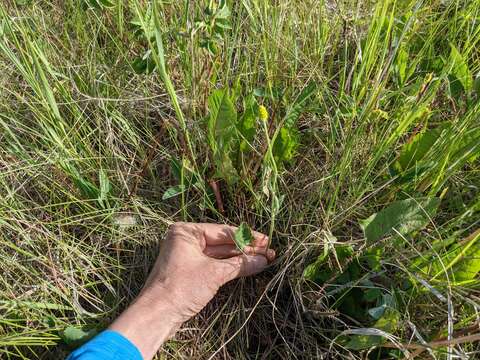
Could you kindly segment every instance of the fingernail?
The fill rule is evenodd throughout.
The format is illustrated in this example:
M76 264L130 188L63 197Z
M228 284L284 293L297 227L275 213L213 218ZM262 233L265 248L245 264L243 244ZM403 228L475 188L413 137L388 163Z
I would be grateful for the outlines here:
M272 249L268 249L267 252L267 257L269 261L273 261L275 257L276 254L274 250Z

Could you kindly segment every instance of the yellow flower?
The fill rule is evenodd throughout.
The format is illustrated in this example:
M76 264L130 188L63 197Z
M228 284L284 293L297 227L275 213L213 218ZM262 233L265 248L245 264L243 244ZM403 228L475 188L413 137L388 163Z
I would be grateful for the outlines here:
M269 117L269 115L267 110L264 105L260 105L258 109L259 114L259 118L263 121L267 121Z

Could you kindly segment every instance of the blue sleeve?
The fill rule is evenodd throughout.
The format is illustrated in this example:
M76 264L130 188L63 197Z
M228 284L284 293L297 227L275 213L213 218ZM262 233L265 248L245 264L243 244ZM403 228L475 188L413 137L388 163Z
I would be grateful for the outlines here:
M126 338L117 332L109 330L105 330L69 355L68 360L143 360L142 356L136 346Z

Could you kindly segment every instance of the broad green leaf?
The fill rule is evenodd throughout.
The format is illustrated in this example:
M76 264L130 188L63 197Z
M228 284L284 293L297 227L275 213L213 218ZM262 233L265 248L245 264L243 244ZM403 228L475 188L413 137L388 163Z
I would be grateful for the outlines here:
M170 166L173 177L177 180L178 183L183 183L187 189L192 186L198 187L202 187L204 182L202 177L197 173L188 159L184 158L180 161L172 157L170 161Z
M260 87L254 89L253 94L254 96L262 98L268 98L277 101L281 99L283 95L283 90L277 87L274 87L270 89Z
M228 30L232 29L232 28L228 20L224 19L217 19L215 23L215 28L217 32Z
M371 289L367 289L364 293L364 297L363 297L366 302L371 302L375 301L381 297L382 295L382 291L378 288L369 288Z
M368 243L373 243L379 240L385 236L391 234L394 228L398 234L404 235L421 229L427 225L435 214L440 203L440 199L436 198L422 198L420 199L409 199L397 201L389 205L388 207L364 220L360 220L360 225L363 230Z
M330 255L335 258L337 262L341 265L345 264L354 254L353 248L349 245L343 245L343 244L335 247L331 254L329 252L325 252L318 257L316 261L306 267L304 271L303 276L310 281L314 281L318 283L322 283L326 281L332 277L339 270L335 267L330 267L327 263ZM333 254L334 250L336 254Z
M209 144L212 150L215 160L217 176L223 178L230 183L236 181L238 177L232 163L230 156L234 143L237 138L236 127L237 117L237 113L233 104L226 90L215 90L208 99L209 113L207 121Z
M296 124L299 117L304 110L307 102L315 92L317 88L314 83L311 83L305 87L288 110L283 120L283 126L279 129L274 138L273 151L274 158L279 165L283 162L287 162L293 159L297 147L299 143L298 134L296 127Z
M207 121L209 134L210 145L213 151L221 151L227 149L235 133L235 126L237 118L237 113L233 104L226 90L215 90L209 98L208 100L209 114Z
M228 184L232 184L236 182L239 177L237 171L234 166L231 158L229 152L223 151L225 152L218 152L214 159L216 170L215 177L225 179Z
M380 345L386 341L382 336L372 335L352 335L348 337L350 339L345 346L346 348L354 350L358 350L367 349L376 346ZM382 317L376 321L372 328L378 329L387 333L391 333L395 331L398 325L399 320L400 316L399 312L393 308L387 307L384 312Z
M98 187L88 180L81 176L79 172L75 166L72 161L65 161L61 160L59 165L70 178L83 195L90 199L98 199L100 195L100 191Z
M293 159L296 150L299 143L297 130L290 128L283 127L278 133L275 139L273 146L273 155L278 165L282 162L287 162Z
M299 95L294 101L292 105L288 110L285 116L283 126L285 128L291 128L295 126L298 119L302 112L304 112L306 106L309 99L316 93L317 87L315 83L311 83L305 87Z
M380 261L382 257L384 250L384 249L383 245L379 245L381 246L374 247L365 251L362 255L360 259L366 262L370 268L371 269L375 271L379 271L381 267L381 263Z
M408 56L409 56L408 52L405 48L405 46L402 46L398 51L395 62L395 67L399 81L400 84L403 84L406 79L406 72L408 60Z
M461 136L459 136L456 142L456 150L452 158L458 161L465 156L468 162L472 163L479 158L480 154L480 128L475 128L468 131Z
M181 194L185 191L186 188L185 185L177 185L172 187L171 187L166 190L162 197L162 200L166 200L172 198Z
M449 279L453 284L462 283L462 284L470 282L474 280L480 271L480 230L478 230L470 236L471 240L464 244L464 243L453 244L448 251L448 252L440 258L436 257L422 270L426 273L434 275L432 279L437 279L446 280L446 276L445 271L448 271Z
M397 160L394 166L396 170L404 171L410 168L415 167L417 163L425 156L438 139L445 127L436 127L438 128L424 130L413 137L412 140L404 145L401 150Z
M209 53L213 55L217 55L218 53L218 47L212 39L208 38L209 39L202 39L200 42L200 47L204 49L208 50Z
M221 0L219 5L215 14L215 18L218 19L224 20L229 18L231 13L228 7L227 2L226 0Z
M242 250L247 246L251 244L254 238L253 237L250 227L245 223L241 223L241 224L235 232L234 236L234 240L237 246L240 250Z
M377 307L369 308L368 313L373 319L378 320L380 319L388 308L395 308L396 306L394 298L389 294L383 294L380 302Z
M239 149L243 152L247 152L250 148L249 144L252 144L255 136L256 131L256 127L257 111L258 105L253 95L247 102L244 112L240 118L238 124L238 130L241 136L240 141Z
M71 347L75 348L80 346L89 340L99 332L95 329L91 329L86 331L80 328L72 326L70 326L63 330L60 334L61 338L63 339L64 343Z
M99 172L99 178L100 190L98 199L97 199L101 206L105 206L105 202L110 194L112 187L105 170L101 169Z
M140 74L144 74L144 73L148 74L152 73L155 69L156 68L156 64L154 60L151 55L151 51L148 51L145 55L141 57L137 57L132 63L131 65L135 72L135 73Z
M449 44L451 45L451 51L449 60L449 64L451 68L450 74L454 77L453 82L453 86L455 86L455 81L460 82L465 92L469 92L472 88L473 83L473 79L468 67L468 65L464 58L453 44ZM451 86L452 88L452 81Z
M473 281L477 276L480 271L480 242L476 242L469 250L462 254L460 260L452 267L453 279L456 282L464 282Z
M465 91L461 82L454 76L450 74L447 78L448 78L448 86L449 94L453 99L457 99L460 98Z

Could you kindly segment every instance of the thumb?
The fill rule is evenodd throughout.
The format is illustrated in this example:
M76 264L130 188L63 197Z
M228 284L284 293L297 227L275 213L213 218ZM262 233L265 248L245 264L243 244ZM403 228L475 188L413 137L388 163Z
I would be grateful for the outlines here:
M254 275L264 270L267 266L268 262L266 257L262 255L255 255L251 256L247 255L240 255L229 258L221 260L216 261L221 270L223 274L224 280L225 283L232 280L240 277L244 277Z

